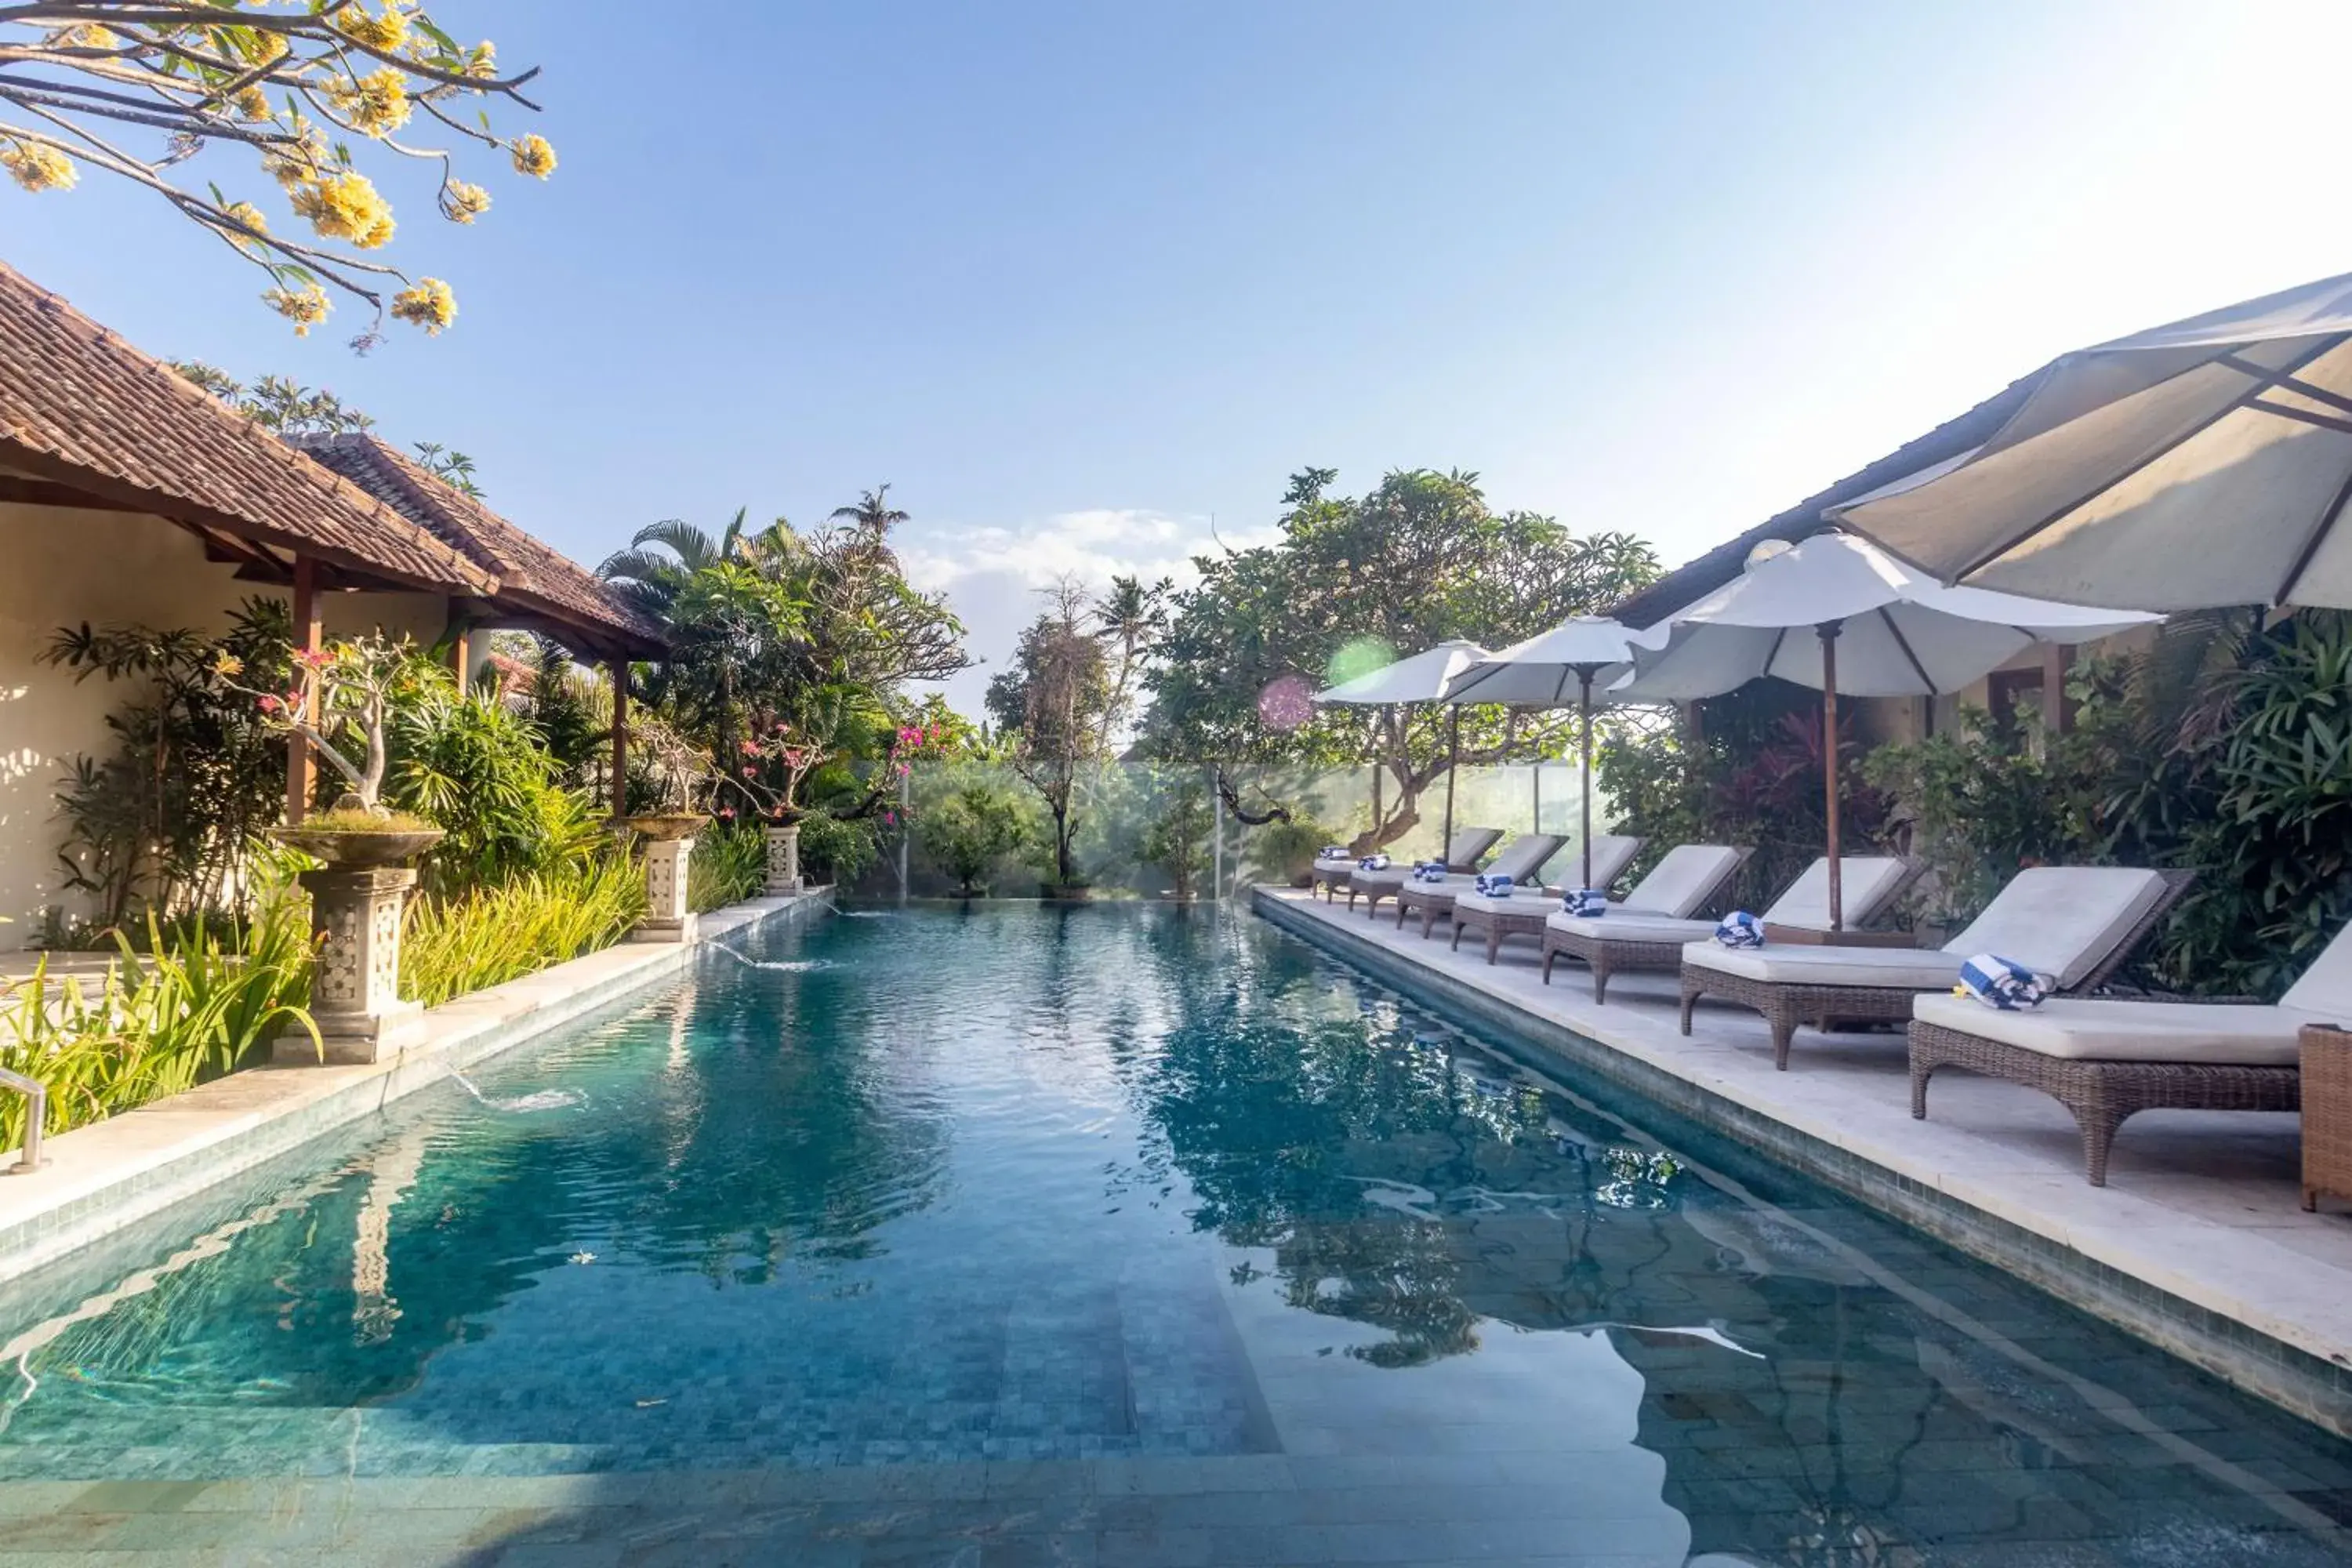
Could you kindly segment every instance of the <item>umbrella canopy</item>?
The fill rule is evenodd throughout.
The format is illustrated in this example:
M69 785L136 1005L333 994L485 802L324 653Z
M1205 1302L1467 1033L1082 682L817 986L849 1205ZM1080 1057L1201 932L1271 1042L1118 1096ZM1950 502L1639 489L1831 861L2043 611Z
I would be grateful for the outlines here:
M2343 521L2352 496L2352 273L2284 291L2066 355L2039 372L2039 384L2006 425L1973 454L1835 507L1826 514L1946 581L2085 604L2165 610L2252 604L2352 607L2352 527Z
M1458 677L1487 658L1485 648L1465 639L1453 639L1322 690L1314 696L1315 702L1377 706L1443 700ZM1449 761L1443 837L1445 845L1452 844L1455 776L1458 764L1459 711L1453 715L1449 729ZM1381 774L1377 765L1372 777L1375 827L1379 826Z
M1445 700L1455 705L1471 702L1548 708L1564 707L1573 699L1580 710L1580 804L1584 887L1591 882L1591 759L1592 691L1597 684L1604 690L1632 671L1635 650L1649 637L1604 617L1577 616L1490 657L1454 683Z
M1840 695L1930 695L1959 689L2038 641L2069 643L2093 640L2161 618L2145 613L2087 608L1964 587L1947 587L1858 537L1827 531L1775 553L1753 555L1740 577L1675 615L1664 649L1638 659L1636 672L1609 693L1616 700L1686 700L1727 691L1762 676L1775 675L1822 690L1830 923L1842 927L1836 700Z
M1829 642L1804 630L1836 624L1837 691L1851 697L1929 696L1959 690L2036 642L2070 643L2093 640L2159 618L2144 613L2084 607L1964 587L1947 587L1862 539L1828 531L1750 564L1740 577L1673 616L1664 649L1639 652L1635 675L1609 690L1620 701L1682 701L1717 695L1768 674L1822 689Z
M1370 705L1429 702L1444 700L1461 675L1489 657L1478 644L1465 640L1450 640L1314 694L1314 702Z

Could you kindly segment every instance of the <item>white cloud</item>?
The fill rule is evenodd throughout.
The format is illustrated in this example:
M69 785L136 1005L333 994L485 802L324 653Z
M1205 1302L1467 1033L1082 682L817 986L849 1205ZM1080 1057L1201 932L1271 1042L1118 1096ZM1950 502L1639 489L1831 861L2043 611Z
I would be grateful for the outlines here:
M935 529L904 542L899 552L909 580L926 592L943 592L967 627L967 648L984 663L947 682L945 689L958 710L978 717L986 683L1009 654L1022 630L1044 606L1040 595L1067 576L1097 589L1116 575L1138 575L1149 582L1164 576L1185 587L1199 579L1192 557L1267 542L1276 531L1265 527L1242 532L1213 528L1210 518L1137 509L1099 508L1060 513L1019 525Z

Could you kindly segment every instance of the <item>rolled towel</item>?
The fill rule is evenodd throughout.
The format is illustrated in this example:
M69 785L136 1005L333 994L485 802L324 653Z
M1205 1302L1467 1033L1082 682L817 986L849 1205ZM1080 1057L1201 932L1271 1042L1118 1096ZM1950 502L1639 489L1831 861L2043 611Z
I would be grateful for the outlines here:
M1375 853L1364 857L1358 860L1356 868L1364 871L1379 871L1388 869L1391 864L1391 858L1383 853Z
M1515 885L1515 879L1509 875L1494 873L1478 873L1474 881L1475 892L1483 897L1505 899L1511 897Z
M1954 994L1969 996L1996 1010L2025 1010L2038 1006L2054 987L2053 980L2011 960L1993 954L1978 954L1965 961Z
M1414 879L1425 883L1443 883L1448 873L1448 867L1443 859L1424 859L1414 863L1412 873Z
M1562 910L1570 915L1581 918L1599 918L1605 915L1607 909L1606 895L1601 889L1580 889L1568 891L1562 897Z
M1345 860L1352 858L1350 852L1347 847L1337 845L1326 845L1318 853L1318 858L1326 860L1338 859Z
M1724 917L1717 928L1714 939L1727 948L1738 949L1761 947L1765 941L1762 922L1755 916L1744 910L1735 910Z

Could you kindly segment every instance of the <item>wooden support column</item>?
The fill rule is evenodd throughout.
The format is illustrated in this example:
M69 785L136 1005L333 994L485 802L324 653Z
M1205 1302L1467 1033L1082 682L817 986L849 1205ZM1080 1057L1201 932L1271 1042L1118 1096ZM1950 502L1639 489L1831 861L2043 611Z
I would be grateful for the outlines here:
M308 554L298 553L294 558L291 609L292 646L297 652L318 653L324 646L316 576L316 560ZM305 816L315 787L316 763L310 742L299 734L289 737L285 818L289 825L299 824ZM303 718L315 726L318 720L318 681L307 676L302 682L306 710Z
M2042 702L2045 732L2053 735L2063 734L2071 730L2074 712L2065 692L2067 676L2073 661L2073 648L2064 645L2047 644L2042 647Z
M629 660L622 658L612 660L609 668L614 691L611 773L611 812L617 818L626 813L628 677Z
M464 628L455 630L449 647L448 661L460 693L468 689L472 673L469 668L469 637Z

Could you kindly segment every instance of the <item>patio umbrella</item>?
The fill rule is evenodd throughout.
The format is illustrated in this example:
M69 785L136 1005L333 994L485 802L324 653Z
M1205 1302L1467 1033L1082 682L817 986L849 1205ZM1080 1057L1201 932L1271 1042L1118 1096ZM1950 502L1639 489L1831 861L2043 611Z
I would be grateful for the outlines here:
M1929 696L1959 690L2036 642L2073 643L2097 639L2161 617L2136 612L2090 608L1938 584L1861 538L1826 531L1773 553L1759 546L1738 579L1674 616L1664 651L1641 654L1634 674L1610 691L1617 700L1679 701L1719 694L1769 674L1822 690L1831 928L1842 930L1837 704L1840 696Z
M2002 427L1974 452L1847 502L1825 513L1942 580L2078 603L2166 610L2253 604L2352 608L2352 527L2343 521L2352 499L2352 274L2345 274L2068 354L2037 373L2032 392Z
M1433 702L1443 700L1455 679L1487 657L1483 647L1465 639L1452 639L1314 694L1315 702L1377 706ZM1452 842L1455 774L1458 765L1458 711L1453 716L1449 730L1449 754L1443 837L1447 846ZM1379 770L1374 773L1375 827L1379 817Z
M1517 707L1556 708L1566 706L1570 690L1575 690L1580 719L1580 747L1581 836L1583 847L1582 887L1591 885L1591 752L1592 689L1597 680L1605 689L1631 671L1636 646L1646 637L1606 617L1578 616L1491 656L1454 684L1444 700L1457 709L1465 702L1498 703Z

